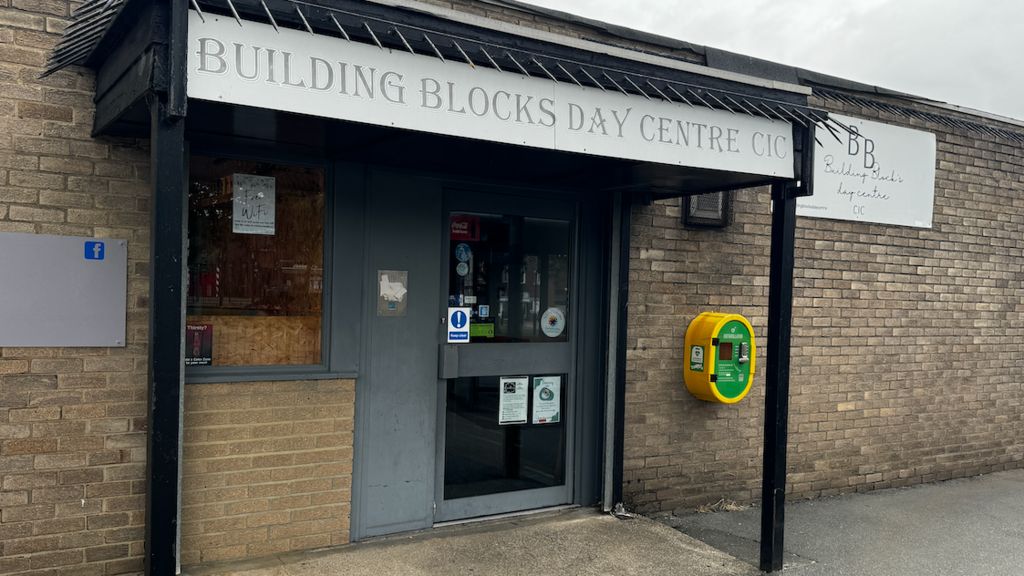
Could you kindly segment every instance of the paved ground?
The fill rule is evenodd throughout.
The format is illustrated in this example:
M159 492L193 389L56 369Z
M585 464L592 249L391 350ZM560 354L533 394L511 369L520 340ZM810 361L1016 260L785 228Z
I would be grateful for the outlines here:
M903 489L897 489L811 501L793 502L786 508L785 574L796 576L901 576L905 575L950 576L1018 576L1024 573L1024 469ZM753 564L757 564L760 511L756 508L737 512L722 512L661 519L683 532Z
M752 576L760 573L754 568L662 524L643 518L619 519L587 509L546 515L442 528L415 535L357 544L330 551L284 555L253 563L224 565L184 571L189 576L235 575L242 576L391 576L451 575L456 576L574 576L579 575L654 576Z

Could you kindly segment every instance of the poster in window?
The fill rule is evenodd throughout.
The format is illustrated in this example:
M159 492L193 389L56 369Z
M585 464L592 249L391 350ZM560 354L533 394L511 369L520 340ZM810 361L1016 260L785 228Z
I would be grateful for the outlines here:
M188 324L186 327L186 342L185 365L190 366L208 366L212 364L212 354L213 324Z
M233 205L232 232L241 234L275 235L276 213L275 205L276 195L276 182L274 177L261 176L235 173L232 177L232 195Z
M516 424L523 424L527 423L528 389L529 378L525 377L500 377L499 382L499 425Z
M548 424L560 422L560 392L561 376L547 376L545 377L534 377L533 382L533 408L531 424Z
M451 215L450 224L450 237L451 241L478 241L480 236L480 217L475 215L459 214Z

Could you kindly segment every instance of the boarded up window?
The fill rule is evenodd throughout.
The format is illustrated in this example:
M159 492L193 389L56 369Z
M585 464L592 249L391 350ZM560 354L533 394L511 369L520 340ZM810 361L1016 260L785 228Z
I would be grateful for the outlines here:
M237 366L286 365L308 365L321 363L324 245L324 174L322 168L199 156L191 158L188 201L189 223L186 365Z

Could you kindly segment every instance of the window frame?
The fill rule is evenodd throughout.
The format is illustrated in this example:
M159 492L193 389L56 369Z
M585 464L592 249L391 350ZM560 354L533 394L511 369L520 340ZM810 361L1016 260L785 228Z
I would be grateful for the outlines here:
M321 296L321 333L320 364L274 365L210 366L184 366L185 383L216 383L355 378L354 372L332 370L338 363L336 347L333 342L337 316L334 304L337 299L335 292L339 254L335 254L335 225L338 220L336 213L342 203L338 201L337 178L335 163L328 159L305 154L269 153L265 150L251 150L244 146L200 146L192 144L187 149L186 182L191 183L191 159L198 156L322 169L324 174L323 247L323 284ZM185 213L186 264L188 260L188 209ZM188 318L188 305L183 303L182 313L183 331ZM188 188L183 193L187 202Z

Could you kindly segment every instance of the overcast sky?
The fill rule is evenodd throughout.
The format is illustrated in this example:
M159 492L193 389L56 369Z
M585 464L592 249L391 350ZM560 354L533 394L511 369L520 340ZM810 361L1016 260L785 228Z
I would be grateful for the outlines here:
M695 43L724 49L1010 117L1024 121L1024 0L525 0L530 3Z

